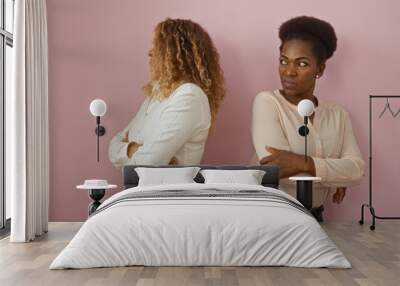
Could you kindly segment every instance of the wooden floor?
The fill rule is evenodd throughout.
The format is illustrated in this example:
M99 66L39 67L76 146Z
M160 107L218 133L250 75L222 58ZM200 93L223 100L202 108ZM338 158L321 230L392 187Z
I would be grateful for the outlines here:
M49 233L43 237L31 243L25 244L10 244L8 237L0 241L0 286L35 285L53 285L57 286L66 285L70 286L81 285L135 285L139 286L165 285L169 286L190 285L253 285L257 286L266 285L380 285L388 286L393 285L400 286L400 222L380 222L374 232L370 231L368 226L360 226L356 224L329 224L323 226L330 236L344 253L352 264L353 268L348 270L326 269L311 269L280 267L136 267L108 268L81 270L48 270L49 264L73 236L80 227L82 223L50 223Z

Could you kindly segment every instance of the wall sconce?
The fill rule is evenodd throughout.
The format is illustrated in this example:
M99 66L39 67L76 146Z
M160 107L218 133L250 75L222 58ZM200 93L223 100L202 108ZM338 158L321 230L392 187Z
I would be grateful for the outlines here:
M106 102L100 99L95 99L90 103L90 107L89 108L92 115L96 117L96 126L95 133L97 136L97 162L99 162L99 136L103 136L104 135L106 131L104 127L100 125L100 117L104 116L107 110L107 107Z
M305 161L307 161L307 135L309 134L309 130L307 126L308 124L308 117L312 115L314 112L314 105L312 101L307 99L305 99L300 101L297 107L299 115L300 114L303 118L304 116L304 125L301 126L298 131L300 135L304 137L305 139Z
M312 194L313 188L313 182L316 181L316 182L322 179L318 177L304 176L296 176L288 178L296 183L296 194L297 198L307 209L311 210L312 206L313 198ZM305 162L307 162L307 135L309 134L309 130L307 126L308 124L308 117L314 113L314 106L313 101L306 99L300 101L297 107L298 112L304 119L304 124L298 130L299 134L305 138Z

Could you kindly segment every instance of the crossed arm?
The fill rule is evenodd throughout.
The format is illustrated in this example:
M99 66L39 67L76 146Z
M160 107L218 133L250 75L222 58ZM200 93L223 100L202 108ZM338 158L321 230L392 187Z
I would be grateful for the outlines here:
M127 157L131 159L134 154L142 144L139 144L135 142L129 142L129 130L126 134L126 135L121 142L129 143L127 149ZM169 165L177 165L178 163L177 159L174 157L170 160Z
M333 197L333 202L339 203L343 200L346 188L350 186L358 183L363 175L364 164L353 133L349 115L344 111L344 138L339 158L322 158L309 156L306 163L303 155L291 152L288 141L283 131L279 117L279 112L271 98L263 96L257 96L253 105L252 132L254 146L261 164L265 164L276 165L280 167L280 175L282 179L300 173L307 173L313 176L321 177L321 183L327 187L336 188L336 192Z
M151 125L152 131L142 142L129 141L128 139L136 136L129 136L130 127L136 123L133 121L121 132L116 135L111 141L109 149L109 155L111 162L118 167L121 167L128 164L133 165L159 165L174 164L178 163L174 156L178 151L189 139L193 134L199 124L201 124L204 116L200 102L201 99L196 94L185 93L174 96L162 112L158 121Z
M316 171L314 161L312 157L308 157L306 162L303 155L296 154L291 152L270 147L266 147L266 150L271 154L267 156L262 158L259 163L262 165L274 165L279 166L280 170L280 177L285 178L301 173L307 173L312 176L316 176ZM346 187L337 187L335 192L333 196L333 202L339 204L343 201L346 191Z

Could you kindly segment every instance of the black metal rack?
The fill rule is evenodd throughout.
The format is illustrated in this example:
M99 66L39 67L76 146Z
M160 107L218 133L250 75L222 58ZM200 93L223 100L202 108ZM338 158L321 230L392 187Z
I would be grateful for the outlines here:
M375 219L389 220L393 220L400 219L400 217L392 217L380 216L376 215L372 200L372 103L373 99L383 99L396 98L400 98L400 95L370 95L369 98L369 203L361 205L361 218L359 222L360 226L364 224L364 209L365 207L369 208L372 218L372 225L370 225L370 230L375 230Z

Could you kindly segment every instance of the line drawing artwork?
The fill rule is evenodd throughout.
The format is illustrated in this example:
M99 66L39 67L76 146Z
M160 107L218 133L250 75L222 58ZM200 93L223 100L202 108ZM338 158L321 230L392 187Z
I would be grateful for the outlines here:
M379 116L380 119L384 114L388 109L393 118L396 118L400 113L400 109L396 112L393 111L390 105L389 99L387 97L386 99L386 103L383 110L382 111Z

